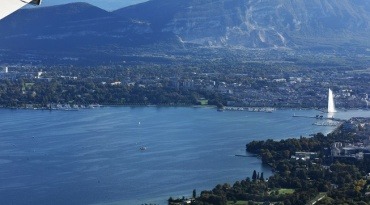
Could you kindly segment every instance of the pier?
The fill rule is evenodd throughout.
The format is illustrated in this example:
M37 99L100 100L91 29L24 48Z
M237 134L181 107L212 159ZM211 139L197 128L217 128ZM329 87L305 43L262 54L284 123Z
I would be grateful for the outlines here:
M266 107L224 107L224 110L227 111L240 111L257 112L265 112L270 113L276 111L276 108Z
M340 122L344 122L345 120L337 118L333 118L325 117L321 115L320 116L318 115L314 116L310 116L296 115L295 114L291 117L307 118L312 118L322 120L330 120Z

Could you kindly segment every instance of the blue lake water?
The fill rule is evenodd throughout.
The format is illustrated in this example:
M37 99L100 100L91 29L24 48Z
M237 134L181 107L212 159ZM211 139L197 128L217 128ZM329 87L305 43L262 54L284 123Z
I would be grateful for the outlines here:
M320 112L313 110L279 110L273 113L253 112L217 112L212 108L107 107L93 110L81 110L76 112L27 110L14 110L0 109L0 204L32 205L87 204L137 204L150 203L165 204L169 197L190 196L194 188L199 194L201 190L210 189L220 183L231 183L251 176L253 171L264 172L265 177L271 174L269 168L262 166L260 160L254 157L235 157L235 155L245 155L245 144L252 140L277 139L304 136L319 132L326 134L332 131L333 127L317 126L311 125L317 120L312 118L292 118L293 114L308 116L314 116ZM347 119L353 116L361 116L370 117L370 111L357 110L336 113L335 117ZM145 152L139 149L146 146Z

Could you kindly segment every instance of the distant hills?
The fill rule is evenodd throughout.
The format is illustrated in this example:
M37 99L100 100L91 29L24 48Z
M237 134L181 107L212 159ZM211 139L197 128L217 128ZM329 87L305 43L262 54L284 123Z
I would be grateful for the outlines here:
M115 14L101 9L86 3L74 3L59 6L55 6L36 9L31 9L21 10L0 22L0 47L14 49L18 49L64 50L88 48L97 48L100 46L114 45L123 47L128 46L135 46L139 44L149 44L156 40L152 36L153 32L148 23L139 21L132 19L126 19Z
M348 47L354 47L365 51L370 45L370 1L356 0L297 0L293 1L279 0L152 0L147 2L127 7L111 12L106 11L86 3L77 3L41 8L21 10L0 22L0 49L14 51L41 51L48 52L89 51L103 49L134 49L141 46L149 46L158 44L172 46L198 45L203 47L242 48L260 48L267 49L271 48L308 49L336 49Z

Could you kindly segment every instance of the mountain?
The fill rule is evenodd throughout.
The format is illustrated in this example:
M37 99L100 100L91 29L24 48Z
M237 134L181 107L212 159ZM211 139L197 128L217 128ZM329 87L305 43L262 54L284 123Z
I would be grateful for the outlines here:
M370 38L368 34L370 30L370 2L361 0L297 0L293 1L281 0L178 0L174 1L168 0L153 0L145 3L124 8L113 12L125 18L142 20L153 24L152 28L156 30L171 32L179 36L183 41L187 42L218 46L269 47L291 47L297 45L311 46L312 42L341 43L356 40L367 42Z
M111 12L106 11L86 3L75 3L58 6L30 9L24 9L0 21L0 50L15 51L42 51L50 54L58 52L75 52L82 53L105 50L112 53L129 49L138 49L142 46L153 46L153 50L159 44L169 46L178 46L188 48L195 46L207 47L236 48L263 48L318 49L332 49L345 48L351 46L365 50L369 48L370 36L370 1L356 0L255 0L151 0L147 2L127 7Z
M142 21L148 22L155 31L160 32L165 28L166 28L167 24L176 19L178 15L180 15L191 5L191 1L187 0L152 0L147 2L127 7L112 12L127 19L134 19Z
M16 50L17 49L55 51L61 50L64 51L79 49L92 49L104 46L111 45L123 47L151 43L157 39L154 35L148 23L123 18L112 13L86 3L74 3L65 5L31 9L23 9L0 22L0 48Z

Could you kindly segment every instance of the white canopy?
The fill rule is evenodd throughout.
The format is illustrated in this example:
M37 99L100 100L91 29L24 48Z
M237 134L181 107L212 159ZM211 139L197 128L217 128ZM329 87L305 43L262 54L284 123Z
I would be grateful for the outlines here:
M0 19L2 19L12 13L24 6L31 2L33 0L1 0L0 5Z

